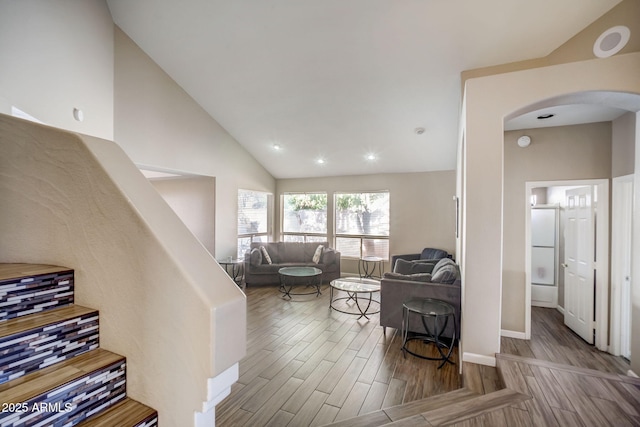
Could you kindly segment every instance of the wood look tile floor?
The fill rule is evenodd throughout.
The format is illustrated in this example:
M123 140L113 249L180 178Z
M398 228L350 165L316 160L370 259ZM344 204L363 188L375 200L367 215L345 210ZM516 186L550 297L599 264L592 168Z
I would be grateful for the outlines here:
M557 310L552 308L532 307L531 340L523 340L511 338L501 338L501 353L515 355L579 367L614 373L626 374L630 367L628 361L621 357L617 357L599 350L594 346L588 344L577 335L564 325L563 315Z
M319 426L455 390L463 386L459 373L457 347L451 357L457 365L446 364L442 369L437 369L439 363L401 354L399 332L389 327L384 335L377 313L368 320L329 309L329 288L324 284L321 296L297 296L291 301L282 298L276 286L247 288L247 356L239 363L240 377L227 398L216 407L216 426ZM416 342L415 350L424 354L435 354L433 345L427 346Z

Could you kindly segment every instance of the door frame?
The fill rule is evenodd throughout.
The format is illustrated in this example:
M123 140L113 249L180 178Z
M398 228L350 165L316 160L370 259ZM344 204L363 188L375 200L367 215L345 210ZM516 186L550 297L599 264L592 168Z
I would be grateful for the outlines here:
M595 303L595 345L599 350L608 351L609 311L609 228L610 224L609 213L610 196L609 191L609 179L585 179L581 180L531 181L526 182L525 201L527 207L525 214L525 339L531 339L531 269L530 265L531 251L531 207L530 202L533 188L540 187L569 186L596 186L597 196L596 244Z
M611 230L612 234L611 239L612 258L611 275L611 328L610 353L617 356L621 355L621 307L624 302L622 297L621 288L616 284L620 283L619 278L620 271L617 267L617 262L620 258L616 254L619 249L614 245L617 241L616 234L621 231L614 225L620 221L616 221L616 216L619 212L615 211L615 204L613 204L613 198L616 191L616 185L620 183L631 183L632 187L631 196L631 215L629 219L633 222L634 174L612 178L612 225ZM631 266L633 263L632 253L630 256ZM633 240L630 244L633 250Z

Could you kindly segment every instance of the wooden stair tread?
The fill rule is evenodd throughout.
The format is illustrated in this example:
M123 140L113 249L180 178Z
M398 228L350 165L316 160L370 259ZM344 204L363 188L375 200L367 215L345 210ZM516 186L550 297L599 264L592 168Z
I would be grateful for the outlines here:
M9 336L49 325L58 322L93 313L98 313L97 310L75 305L71 305L63 307L12 319L0 323L0 339Z
M156 411L149 407L141 403L126 397L123 401L116 404L100 414L82 422L77 426L86 427L107 427L120 426L125 427L134 426L150 417L157 416Z
M102 349L96 349L31 373L0 385L0 402L24 402L34 397L47 392L69 382L73 381L102 368L124 360L124 357Z
M42 264L14 263L0 263L0 282L13 279L17 279L54 273L72 271L73 269L61 266Z

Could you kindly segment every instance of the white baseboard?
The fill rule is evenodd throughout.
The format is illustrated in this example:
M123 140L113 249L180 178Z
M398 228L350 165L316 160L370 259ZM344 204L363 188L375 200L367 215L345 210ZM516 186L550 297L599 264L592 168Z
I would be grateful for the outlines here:
M560 313L564 315L565 313L565 311L563 307L559 305L556 308Z
M494 367L496 366L496 361L495 356L489 356L472 353L465 352L464 351L462 361L467 362L484 365Z
M523 332L522 332L507 330L502 329L501 332L501 336L503 337L519 339L525 340L527 335Z
M627 375L635 378L639 378L639 377L634 371L630 370L628 370Z
M203 402L203 412L195 412L194 425L197 427L205 427L215 425L215 406L226 397L230 394L231 389L231 385L235 383L239 377L239 365L237 363L232 366L215 377L207 379L207 397L208 401Z

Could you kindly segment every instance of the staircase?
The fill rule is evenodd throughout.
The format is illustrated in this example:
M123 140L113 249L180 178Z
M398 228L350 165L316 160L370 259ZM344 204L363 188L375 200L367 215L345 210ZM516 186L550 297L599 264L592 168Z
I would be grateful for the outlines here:
M99 314L97 310L74 305L74 271L68 268L48 265L22 264L0 264L0 406L0 427L55 426L99 426L146 427L159 425L156 411L126 396L126 359L99 347Z

